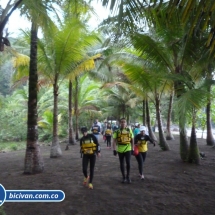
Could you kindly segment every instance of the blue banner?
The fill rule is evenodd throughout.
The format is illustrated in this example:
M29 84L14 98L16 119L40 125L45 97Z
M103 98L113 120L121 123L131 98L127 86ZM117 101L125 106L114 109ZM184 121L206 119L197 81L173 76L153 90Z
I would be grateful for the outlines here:
M3 186L0 183L0 206L5 202L59 202L63 201L65 197L65 193L63 191L59 190L5 190Z

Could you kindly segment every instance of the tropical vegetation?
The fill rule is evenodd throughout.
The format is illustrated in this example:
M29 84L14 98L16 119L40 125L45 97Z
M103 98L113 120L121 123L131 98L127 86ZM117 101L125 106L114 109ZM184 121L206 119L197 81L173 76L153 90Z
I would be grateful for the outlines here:
M196 129L206 130L206 144L211 146L215 144L213 133L213 127L215 116L213 109L214 93L214 22L215 5L214 1L191 0L187 1L116 1L101 0L102 4L112 11L111 16L100 24L97 29L91 30L87 24L93 11L89 1L74 1L66 0L61 2L55 1L39 1L15 0L0 10L1 21L0 26L1 47L0 70L0 119L1 126L0 141L27 141L24 173L35 173L43 171L44 166L40 152L40 141L46 141L51 142L50 158L56 158L63 155L60 144L60 138L67 139L68 146L76 143L79 138L79 130L81 126L86 125L90 127L94 119L98 117L101 121L110 120L118 120L122 117L126 118L130 125L136 122L146 125L152 138L156 139L162 150L170 150L167 140L174 139L171 125L178 125L180 140L180 156L183 161L199 164L200 162ZM14 10L20 10L20 14L27 17L32 24L31 30L22 34L20 38L10 38L8 32L4 33L4 29L8 19ZM42 38L38 38L38 29L42 30ZM187 132L188 127L191 131L189 140ZM156 126L159 133L154 134ZM51 19L55 13L56 20Z

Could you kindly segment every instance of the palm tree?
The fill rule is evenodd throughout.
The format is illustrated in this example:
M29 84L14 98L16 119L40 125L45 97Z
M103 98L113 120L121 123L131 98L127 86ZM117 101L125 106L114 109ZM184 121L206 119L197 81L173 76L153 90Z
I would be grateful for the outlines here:
M53 86L54 108L53 112L54 116L53 121L53 137L50 157L58 157L62 154L59 143L58 132L58 121L57 117L58 115L57 110L58 112L57 103L58 105L59 84L68 74L75 70L76 67L85 59L87 48L96 41L97 37L93 34L89 34L84 26L78 19L72 18L58 29L52 22L48 32L44 39L39 40L40 54L39 59L40 67L39 67L45 76L49 78ZM74 77L81 72L77 70L73 73Z
M85 114L88 113L86 114L92 115L92 113L99 113L100 108L101 104L101 100L100 99L102 92L102 91L98 89L100 88L100 84L96 83L97 82L92 81L88 78L88 74L83 74L82 76L78 77L78 82L75 83L77 84L75 87L77 92L75 97L76 101L76 108L74 112L76 121L76 138L80 138L78 133L79 129L80 117ZM86 126L90 126L91 126L92 121L90 124L88 123L86 117L81 123Z
M163 130L161 115L160 105L161 97L163 93L165 88L168 86L168 82L166 80L166 74L164 69L160 66L152 59L148 61L148 55L141 55L139 58L138 55L141 54L137 51L129 51L132 53L119 53L112 56L111 55L111 59L117 59L111 62L120 66L124 73L127 79L127 83L128 83L132 86L128 87L139 96L143 99L146 93L147 93L148 98L154 98L150 101L154 102L156 110L156 116L158 123L160 145L163 150L169 150L169 147L164 137Z
M69 101L68 105L69 109L69 144L74 144L75 142L75 138L73 137L73 133L72 114L72 81L76 80L75 81L75 85L74 102L74 114L76 117L75 121L76 133L76 140L80 139L79 138L78 127L78 113L77 115L78 108L78 104L79 78L78 76L75 76L75 74L80 73L86 72L91 70L95 68L95 63L94 61L99 58L102 55L98 54L94 56L86 56L86 59L85 59L77 64L76 68L68 75L69 83ZM68 146L67 144L67 148L68 150Z
M44 166L38 142L38 138L37 117L37 82L38 78L37 73L37 32L38 26L33 23L35 22L32 23L31 34L31 46L30 57L29 78L29 89L28 110L27 132L27 144L25 158L25 163L24 172L25 174L29 174L43 172Z
M206 0L191 0L187 1L181 0L171 1L173 0L165 1L161 0L147 1L140 1L132 0L128 1L114 0L99 0L102 2L103 6L109 8L116 17L116 24L124 30L130 29L134 29L136 23L142 28L141 24L147 21L155 20L154 15L162 14L164 6L166 8L166 12L161 16L165 17L166 22L171 23L173 18L178 11L180 14L178 18L183 26L189 25L189 28L187 28L187 33L186 35L188 39L193 37L193 34L196 34L196 32L205 31L206 28L209 33L207 36L207 43L205 43L205 47L209 48L212 56L215 50L214 44L215 38L214 17L213 15L215 11L215 2L212 0L204 1ZM145 15L148 14L148 16Z
M187 90L179 99L176 104L177 110L182 114L184 115L184 119L187 119L190 115L192 125L190 143L189 152L186 159L187 160L194 163L199 164L200 160L199 159L199 151L197 143L196 134L196 114L198 109L202 108L205 103L207 100L207 82L200 82L194 86L192 86L192 89Z
M167 119L166 134L166 140L173 140L174 138L171 131L171 118L173 102L174 94L174 90L172 90L172 92L170 94L169 101L168 114Z

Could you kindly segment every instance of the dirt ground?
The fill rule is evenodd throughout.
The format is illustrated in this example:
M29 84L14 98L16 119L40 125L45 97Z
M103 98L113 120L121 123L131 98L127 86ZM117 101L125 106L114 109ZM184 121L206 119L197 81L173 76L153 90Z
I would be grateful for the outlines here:
M13 202L4 202L3 207L7 215L103 215L203 215L215 215L215 149L210 146L206 146L206 141L198 138L198 142L200 151L205 153L206 157L202 159L200 165L184 163L180 160L179 151L179 142L177 137L174 141L168 141L171 151L165 152L160 150L159 146L154 147L150 143L148 154L145 162L144 169L145 180L141 181L138 176L137 163L134 156L132 156L131 165L131 184L120 184L121 177L118 157L113 156L112 150L106 148L106 144L101 139L102 156L97 159L93 183L94 189L90 190L82 185L83 180L83 176L81 168L81 160L79 152L79 144L70 147L69 151L65 151L65 144L61 145L63 156L57 159L49 159L50 146L42 146L41 148L44 160L45 170L42 174L32 175L23 175L24 156L26 152L22 151L0 153L0 183L4 186L6 190L61 190L65 192L65 199L61 202L32 203L24 202L17 203Z

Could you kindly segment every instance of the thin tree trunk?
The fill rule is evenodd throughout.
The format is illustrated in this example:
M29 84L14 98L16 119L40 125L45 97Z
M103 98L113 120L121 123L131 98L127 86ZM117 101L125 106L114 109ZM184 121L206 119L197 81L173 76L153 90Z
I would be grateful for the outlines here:
M169 103L168 113L167 120L166 135L166 140L174 140L174 136L172 135L171 128L171 121L172 107L174 95L174 91L173 90L170 96Z
M79 140L79 136L78 121L78 83L79 85L78 81L78 77L75 77L76 84L75 89L75 93L74 97L75 95L75 101L74 99L75 105L74 104L75 110L74 108L75 115L75 121L76 125L75 123L76 135L76 140Z
M164 136L162 122L161 117L160 102L159 96L157 95L155 100L156 102L156 113L158 125L159 137L159 144L162 150L166 151L170 150L169 147L169 145L168 145Z
M67 150L69 146L68 145L74 145L75 143L76 142L73 134L74 134L73 126L72 115L72 83L70 79L69 84L69 93L68 104L69 108L68 113L68 119L69 123L68 121L69 127L69 138L67 148L66 148Z
M39 173L43 172L44 168L44 165L43 160L41 154L40 146L38 142L38 132L37 121L38 117L37 108L37 83L38 79L37 68L37 25L33 23L32 22L31 33L31 41L30 58L29 79L29 88L28 109L27 131L27 143L25 157L24 170L24 174L30 174Z
M53 85L53 90L54 102L53 119L53 135L51 149L50 158L56 158L62 156L62 153L61 148L59 143L58 130L58 83L58 74L56 74L55 77L55 81Z
M206 141L207 145L211 146L215 145L215 142L212 131L211 118L211 98L212 97L208 96L208 102L206 108L206 120L207 130L207 134ZM212 92L211 91L211 87L208 88L208 93Z
M143 115L142 119L143 125L146 125L147 124L146 117L146 103L144 99L142 102L142 104L143 112L142 110Z
M188 162L198 164L200 163L200 159L199 150L197 144L196 131L195 127L196 121L196 111L194 111L193 116L192 123L192 127L190 140L190 144L188 158Z
M151 123L150 114L148 102L148 99L145 100L146 114L146 124L148 127L149 136L154 140L157 141L157 138L152 130Z

